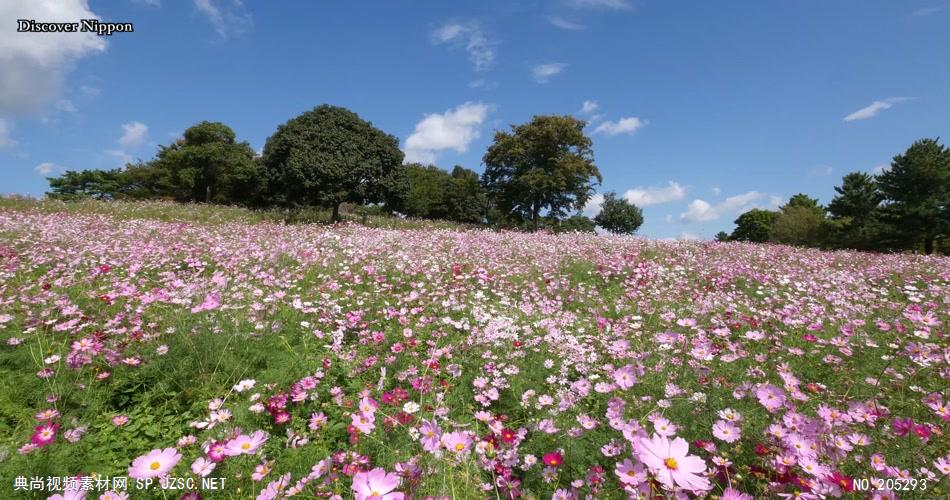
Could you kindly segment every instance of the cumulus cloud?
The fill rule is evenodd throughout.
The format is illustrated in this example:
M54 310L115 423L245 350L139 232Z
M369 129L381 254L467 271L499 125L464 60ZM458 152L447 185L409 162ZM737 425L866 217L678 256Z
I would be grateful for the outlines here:
M622 134L632 135L639 129L645 126L647 122L637 117L625 117L615 121L605 121L595 128L594 134L605 133L612 136Z
M757 191L752 191L730 197L721 202L715 204L711 204L701 199L695 199L688 206L686 212L680 214L680 220L687 223L709 221L719 219L722 215L737 214L758 207L757 203L766 198L766 195ZM774 197L768 201L771 206L777 201L781 202Z
M585 25L570 21L560 17L550 17L548 20L550 24L558 28L565 30L572 31L577 31L584 30L588 27Z
M43 176L47 176L55 172L63 170L54 163L49 162L45 162L37 165L34 169L36 173Z
M12 150L16 146L17 142L11 137L12 129L12 124L0 117L0 150Z
M589 100L585 100L582 105L581 112L583 114L588 114L592 113L600 107L597 101Z
M882 111L890 108L895 104L909 100L907 97L894 97L881 100L877 100L869 105L858 110L846 116L843 120L847 122L858 120L862 120L871 118L877 115Z
M241 0L233 0L229 3L212 0L193 0L195 7L210 23L219 37L223 40L240 35L247 31L252 26L252 17L244 8Z
M670 180L667 186L653 187L637 187L626 191L623 196L628 201L641 207L666 203L682 200L685 196L686 190L682 185Z
M487 71L493 66L496 54L494 41L490 40L477 23L472 22L467 24L455 23L448 23L429 34L432 41L435 45L448 44L464 47L469 56L470 61L474 64L476 71Z
M830 176L833 172L833 167L829 165L815 165L809 169L808 175L809 177L824 176Z
M544 64L539 64L532 67L532 75L537 83L545 83L552 77L562 72L567 66L567 64L561 63L546 63Z
M122 150L114 150L110 149L105 151L106 154L115 158L120 161L119 168L125 167L126 164L131 163L133 159L131 155Z
M9 20L9 27L0 30L0 102L0 115L9 115L40 110L59 99L66 76L78 60L89 55L104 51L107 46L105 38L92 33L18 33L13 27L13 19L34 19L46 22L74 22L80 19L99 18L89 9L86 0L32 0L0 2L0 19Z
M148 126L138 121L122 124L123 134L118 141L121 144L126 146L135 147L140 146L148 133Z
M626 0L566 0L566 3L570 6L577 8L591 8L617 10L628 10L632 8L631 4Z
M605 198L603 194L597 193L592 196L585 205L583 209L584 214L590 217L596 216L600 211Z
M467 102L453 109L447 110L443 113L427 114L416 126L414 132L405 140L405 162L434 163L437 152L444 150L454 150L461 153L467 151L471 142L479 137L479 132L478 128L484 121L491 109L489 104Z

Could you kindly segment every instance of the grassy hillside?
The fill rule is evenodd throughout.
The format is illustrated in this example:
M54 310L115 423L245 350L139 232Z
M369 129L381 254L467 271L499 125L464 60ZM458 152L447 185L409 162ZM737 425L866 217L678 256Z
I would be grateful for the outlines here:
M6 387L0 396L0 496L47 498L52 492L17 489L16 477L166 475L177 490L127 488L133 498L174 498L199 489L203 498L366 497L370 493L441 497L626 498L629 494L774 497L780 495L850 495L873 478L906 479L901 497L936 498L947 495L950 355L946 333L950 295L950 260L944 257L827 252L771 245L656 241L632 238L453 230L435 224L372 217L366 225L283 224L277 213L159 203L60 203L3 199L0 203L0 375ZM200 488L202 478L224 478L221 489Z

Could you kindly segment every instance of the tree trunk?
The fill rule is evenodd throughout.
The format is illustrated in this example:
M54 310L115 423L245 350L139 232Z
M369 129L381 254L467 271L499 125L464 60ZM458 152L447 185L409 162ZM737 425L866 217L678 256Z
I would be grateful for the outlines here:
M340 218L339 211L340 203L335 203L332 208L331 223L334 223L339 222Z
M210 203L211 199L211 186L210 184L206 186L206 190L205 203Z
M925 237L925 243L924 241L925 247L925 254L930 255L933 253L934 249L934 237L929 235Z

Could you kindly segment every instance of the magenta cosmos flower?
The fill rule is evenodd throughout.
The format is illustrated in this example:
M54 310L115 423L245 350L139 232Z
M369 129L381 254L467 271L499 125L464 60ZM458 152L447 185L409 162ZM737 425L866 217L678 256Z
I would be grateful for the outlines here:
M182 456L175 448L167 448L163 449L155 449L146 454L135 459L129 469L129 476L138 479L155 477L160 476L166 473L170 470L181 460Z
M705 491L711 489L711 485L707 479L699 474L703 474L706 469L706 464L702 459L696 456L688 455L688 443L682 438L678 437L671 441L667 437L654 434L652 438L640 438L640 444L639 457L655 476L659 482L670 488L678 486L684 489L692 491Z
M227 443L224 452L228 456L236 456L244 454L253 454L267 441L268 437L265 432L258 430L250 436L242 434L231 440Z
M368 472L359 472L354 475L352 487L355 494L356 500L403 500L405 494L393 491L399 484L399 476L395 473L387 473L383 468L376 468Z
M36 427L35 426L35 431L31 437L31 443L39 447L43 447L53 443L55 441L57 429L61 426L57 423L47 423Z

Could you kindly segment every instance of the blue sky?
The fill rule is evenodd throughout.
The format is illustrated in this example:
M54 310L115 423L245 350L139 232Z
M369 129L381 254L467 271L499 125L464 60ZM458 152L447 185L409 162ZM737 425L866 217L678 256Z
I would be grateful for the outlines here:
M643 206L646 222L639 232L652 237L710 237L720 230L730 231L738 213L749 208L774 206L800 191L828 202L842 175L853 170L875 171L919 137L950 137L950 1L736 1L584 0L447 2L432 0L399 1L109 0L0 0L0 191L41 195L47 187L44 177L65 169L114 168L131 159L148 159L190 125L202 120L222 121L258 150L279 124L323 102L347 107L399 138L408 157L450 168L457 163L482 172L481 158L495 130L529 120L533 114L572 114L586 119L604 181L598 191L616 191ZM15 33L15 18L66 22L94 16L105 21L134 23L135 31L101 38L88 33Z

